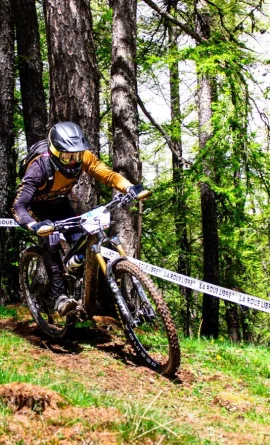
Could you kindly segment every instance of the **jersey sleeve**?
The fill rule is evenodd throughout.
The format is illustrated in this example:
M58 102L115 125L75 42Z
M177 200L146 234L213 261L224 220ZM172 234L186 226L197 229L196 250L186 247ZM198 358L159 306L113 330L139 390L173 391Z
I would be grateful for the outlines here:
M105 164L97 158L94 154L87 150L84 154L83 163L83 170L88 174L96 179L102 183L105 184L122 192L126 192L128 187L133 186L128 180L118 173L117 173L112 170Z
M29 166L24 177L21 182L19 186L11 209L13 216L16 221L20 226L24 227L31 222L35 222L35 220L30 216L29 212L30 208L30 204L38 188L42 186L46 182L47 178L46 173L42 164L38 158Z

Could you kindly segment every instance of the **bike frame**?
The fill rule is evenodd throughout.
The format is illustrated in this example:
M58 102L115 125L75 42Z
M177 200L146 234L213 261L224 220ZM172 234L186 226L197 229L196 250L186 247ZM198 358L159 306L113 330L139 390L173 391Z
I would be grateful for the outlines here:
M83 285L84 291L82 300L82 304L88 314L93 315L94 308L87 305L87 301L91 292L95 292L97 284L97 266L98 264L107 281L110 286L113 286L115 297L123 309L126 316L127 321L131 321L128 315L128 310L116 285L112 272L112 263L108 260L104 258L101 252L101 246L108 244L116 249L120 256L116 261L120 261L126 258L126 253L120 241L118 236L108 237L104 231L100 230L94 239L95 235L87 235L86 255L84 270L84 281ZM72 251L72 255L76 253L76 250Z
M99 216L94 217L91 215L99 212L103 215L110 214L111 210L121 207L134 200L134 196L128 194L124 195L119 193L114 196L113 200L104 206L100 206L95 209L80 216L70 218L60 221L56 221L53 225L41 230L38 234L42 236L46 236L56 231L63 233L71 228L77 227L86 228L85 232L68 251L62 260L65 265L71 257L76 254L83 251L86 253L85 257L83 287L84 291L82 296L82 306L91 318L94 308L89 308L88 300L92 297L89 297L97 285L97 265L98 265L112 289L117 301L121 306L128 322L131 322L129 312L125 302L122 297L115 282L112 271L112 264L119 261L126 259L127 255L125 250L118 236L108 237L104 230L110 226L109 215L107 223L101 225L95 229L88 231L88 225L91 225L91 221L99 221ZM112 263L108 260L104 258L101 252L101 246L106 245L112 246L118 252L120 257ZM137 198L142 199L150 195L150 191L144 191ZM71 273L67 272L65 277L74 275Z
M98 286L98 270L100 270L109 286L112 299L115 305L121 323L121 327L127 339L144 364L155 370L168 376L174 375L180 364L180 350L177 331L168 307L161 294L149 277L137 266L129 260L118 236L108 236L105 231L110 225L110 211L127 204L135 199L142 199L141 194L137 197L132 192L126 195L120 194L115 195L112 201L104 206L100 206L82 215L42 226L36 233L41 236L53 236L55 242L59 242L59 235L73 228L79 227L83 229L79 238L73 246L66 251L63 245L63 264L67 266L64 270L63 277L67 286L67 294L77 300L76 307L67 315L65 320L58 320L58 315L47 300L48 294L48 277L44 269L40 279L36 272L39 262L43 262L44 268L43 252L42 248L38 246L29 247L22 252L20 271L22 290L31 314L41 329L52 338L63 339L74 325L79 321L90 320L95 314L97 289L104 290ZM163 353L156 355L155 348L149 350L149 343L144 344L149 332L154 336L157 331L162 334L161 343L161 349L165 349L165 358ZM84 264L73 270L68 270L68 261L74 255L83 253L85 258ZM102 253L102 246L112 247L120 255L115 259L111 260L104 257ZM150 193L146 191L142 197L147 197ZM32 275L32 264L34 267Z

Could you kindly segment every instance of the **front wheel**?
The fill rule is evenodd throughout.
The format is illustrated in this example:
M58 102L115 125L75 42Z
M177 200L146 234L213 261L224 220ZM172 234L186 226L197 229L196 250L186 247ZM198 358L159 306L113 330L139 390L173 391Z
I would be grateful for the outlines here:
M68 317L60 317L54 310L54 301L50 301L49 292L50 289L48 277L43 260L42 248L38 246L34 246L26 249L21 253L20 268L20 279L21 289L31 314L36 322L45 334L56 339L63 339L68 333L71 326Z
M180 348L176 329L169 310L160 293L150 278L134 264L124 260L117 263L114 267L115 280L117 284L117 288L125 301L125 305L117 304L118 312L127 338L133 347L137 354L147 366L167 376L173 376L180 365Z

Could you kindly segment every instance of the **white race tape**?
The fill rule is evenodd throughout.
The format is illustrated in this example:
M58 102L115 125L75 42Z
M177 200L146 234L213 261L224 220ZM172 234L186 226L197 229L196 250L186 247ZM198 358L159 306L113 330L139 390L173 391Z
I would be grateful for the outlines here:
M8 218L0 218L0 227L17 227L19 226L14 219Z
M182 286L216 297L242 305L265 312L270 313L270 300L268 301L254 296L231 290L186 276L157 266L129 257L129 260L137 264L144 271L149 274ZM107 248L101 246L101 252L103 256L110 259L114 259L118 257L118 253Z
M251 295L228 289L189 277L145 262L129 257L129 260L137 264L144 271L149 274L160 278L179 285L185 287L216 297L242 305L265 312L270 313L270 300L265 300ZM118 257L118 253L102 246L101 251L103 256L109 259L114 259ZM14 219L0 218L0 227L17 227L18 225Z

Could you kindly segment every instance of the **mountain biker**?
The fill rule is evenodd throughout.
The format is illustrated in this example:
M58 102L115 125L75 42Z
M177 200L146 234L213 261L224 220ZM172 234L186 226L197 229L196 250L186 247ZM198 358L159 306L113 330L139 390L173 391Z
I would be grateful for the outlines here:
M90 144L83 134L81 128L73 122L61 122L56 124L50 129L48 138L37 143L44 148L44 152L36 157L30 163L20 184L12 206L12 213L16 221L21 227L26 228L36 233L41 227L49 224L50 222L75 216L77 215L68 198L69 193L83 171L90 176L103 183L122 192L130 191L135 196L144 188L140 185L134 185L121 175L113 171L96 157L90 150ZM77 306L77 301L67 296L62 276L63 268L59 250L59 239L52 242L52 237L44 237L42 241L44 262L50 284L50 291L55 310L63 317ZM81 234L81 229L75 228L66 233L66 239L69 244L75 242ZM53 174L53 181L48 191L48 175L46 171L45 157L49 158Z

